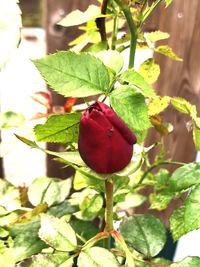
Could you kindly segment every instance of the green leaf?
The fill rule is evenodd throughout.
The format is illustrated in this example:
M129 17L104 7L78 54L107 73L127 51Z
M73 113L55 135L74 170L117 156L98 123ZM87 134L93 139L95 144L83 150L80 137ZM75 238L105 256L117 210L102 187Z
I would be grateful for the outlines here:
M8 211L13 211L21 207L20 198L19 190L8 182L8 181L1 179L0 180L0 206L3 206Z
M40 124L35 126L34 128L34 132L37 139L37 141L52 142L66 143L73 142L77 142L78 138L78 131L80 119L81 114L77 113L66 113L68 114L53 115L49 117L45 124Z
M1 227L0 228L0 238L6 238L9 234L9 232L8 231Z
M189 188L193 186L194 185L200 184L200 163L188 163L190 164L185 164L185 165L176 169L172 175L169 180L170 186L170 188L174 191L181 191Z
M137 92L132 88L129 86L121 86L112 92L112 93L110 97L111 104L113 108L118 115L129 127L135 134L139 143L143 141L144 136L139 135L142 133L146 134L146 130L151 127L151 125L148 116L148 112L144 97L141 93Z
M155 48L154 47L154 51L164 55L174 60L178 61L182 61L182 59L173 52L172 48L170 48L170 47L166 45L161 45L163 46L159 46Z
M110 82L109 73L105 66L100 60L95 57L91 55L86 53L76 54L72 52L68 51L61 51L56 53L40 59L34 60L34 63L44 78L47 82L55 91L64 96L69 97L84 97L98 94L107 92Z
M94 173L88 169L88 172L87 170L83 173L81 173L78 169L76 172L74 178L74 188L75 190L79 190L84 188L89 187L93 188L101 192L104 192L104 180L96 179L96 174L97 176L96 172L94 177L92 174ZM88 174L90 175L87 175Z
M95 236L98 232L98 230L97 230L92 222L84 221L76 219L70 221L70 224L75 231L78 236L82 238L82 239L87 241L88 240ZM82 243L84 242L80 242L80 245L84 244Z
M188 257L179 262L174 263L169 266L173 267L196 267L200 266L200 258L198 257Z
M87 22L91 20L94 20L99 17L105 17L105 15L102 15L101 12L100 8L94 5L89 5L88 9L87 10L83 12L77 9L68 14L57 24L66 27L77 25L79 25Z
M120 73L118 72L122 69L123 65L124 64L122 54L115 50L105 50L94 54L94 56L98 58L103 62L105 66L111 69L116 73Z
M71 51L78 52L82 50L84 48L84 52L88 51L86 47L88 43L98 43L102 40L101 39L95 20L91 20L93 21L88 21L86 25L81 27L79 27L79 29L84 31L84 33L80 35L69 43L69 46L73 46L71 50ZM106 45L105 50L107 47L107 45ZM107 41L106 43L107 44Z
M199 218L200 210L200 185L198 185L192 190L187 199L185 203L185 207L186 229L187 232L200 228L200 216Z
M134 193L128 193L127 195L127 192L124 196L123 200L121 201L118 200L116 195L115 200L115 201L119 202L116 204L116 208L118 209L125 210L131 208L137 207L141 205L145 202L146 198L146 197L140 194ZM118 192L120 193L120 189Z
M48 206L45 202L44 204L40 204L32 209L28 211L27 211L17 218L17 220L13 223L10 225L14 224L25 223L30 221L36 217L38 215L44 212L46 212L46 211L48 207Z
M160 252L164 245L166 241L166 231L164 226L159 219L151 215L134 215L134 216L124 219L124 220L120 226L120 231L121 233L128 245L132 247L147 257L154 257Z
M43 249L47 247L47 246L43 241L39 239L38 235L38 231L40 226L40 223L39 216L37 216L28 221L28 222L13 224L10 228L9 230L10 234L14 241L14 245L12 249L12 254L15 261L20 261L25 259L35 254L40 253Z
M148 84L152 84L156 82L160 74L160 67L159 65L155 63L154 59L150 58L150 59L145 60L140 66L138 70L138 72L144 79Z
M86 190L82 191L82 197L79 193L80 203L79 201L80 212L76 213L76 217L85 220L91 220L95 218L103 207L103 199L101 195L96 191L91 189L84 189Z
M41 217L41 227L39 231L39 236L44 242L48 244L53 248L57 250L64 251L68 251L66 252L72 251L76 249L77 243L76 236L74 231L69 224L62 220L55 217L44 214L42 214Z
M113 254L107 250L103 248L99 247L91 247L93 248L86 249L81 252L78 258L78 266L81 267L89 266L90 267L103 267L107 266L112 267L119 267L119 264Z
M98 42L93 44L89 47L85 49L86 52L90 52L95 53L99 52L103 50L106 50L107 46L107 42L105 41L101 42Z
M59 218L63 216L75 213L77 211L77 207L70 204L69 200L65 200L65 201L57 205L51 207L47 210L47 214L52 215Z
M175 209L170 218L170 230L172 234L173 240L175 241L179 239L179 238L187 233L185 225L185 205L184 205L177 209Z
M55 252L57 253L49 254L45 254L45 253L32 256L32 257L18 264L18 267L43 267L47 266L58 267L65 266L67 267L67 265L62 265L70 256L68 253L64 252ZM72 266L73 262L73 260L72 258L71 265L68 265L69 267Z
M158 30L159 31L155 31L153 32L147 33L147 38L153 43L160 40L168 39L170 36L167 32L163 32Z
M55 152L55 154L54 155L63 160L82 167L86 167L86 165L80 156L80 155L78 151L68 151L66 152Z
M179 111L181 112L189 115L191 112L192 106L188 101L183 98L179 97L174 97L172 98L171 99L171 103L174 107L175 108Z
M197 127L193 126L193 139L195 146L196 150L200 150L200 131Z
M150 194L149 200L150 202L150 209L155 209L160 211L166 209L171 201L175 196L175 194L167 190L163 190L158 193L154 193Z
M23 125L25 122L25 116L24 118L23 114L10 111L6 111L8 112L0 113L0 129L5 129L17 127L23 126Z
M166 96L162 97L157 97L155 98L149 103L148 108L148 115L150 116L154 116L162 112L169 106L170 102L170 97Z
M42 177L34 180L31 184L28 189L28 198L32 205L36 206L41 203L47 203L49 207L50 206L63 202L69 194L70 193L71 185L71 179L62 180L60 179L54 178Z
M133 69L129 69L127 70L121 74L120 79L123 79L121 80L129 83L141 91L142 94L147 97L155 97L156 95L155 91L153 89L145 80L137 71L136 73Z
M172 234L174 240L176 240L187 233L196 229L200 228L200 220L199 216L200 210L200 186L197 186L197 187L193 189L185 202L185 204L179 208L174 211L170 219L170 227Z

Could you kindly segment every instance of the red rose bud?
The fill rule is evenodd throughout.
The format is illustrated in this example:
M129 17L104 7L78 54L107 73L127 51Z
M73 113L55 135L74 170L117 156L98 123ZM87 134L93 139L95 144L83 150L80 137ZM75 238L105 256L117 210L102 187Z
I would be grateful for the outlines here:
M136 142L136 138L135 136L128 127L117 115L112 109L103 103L95 102L94 104L87 108L85 112L82 115L80 122L80 128L78 146L79 152L84 162L92 169L98 173L112 173L117 172L121 170L128 165L131 159L133 152L133 146Z

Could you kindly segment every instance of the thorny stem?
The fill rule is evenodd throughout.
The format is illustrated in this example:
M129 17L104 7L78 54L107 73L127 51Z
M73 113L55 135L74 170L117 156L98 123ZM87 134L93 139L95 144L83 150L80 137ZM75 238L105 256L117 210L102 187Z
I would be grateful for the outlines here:
M148 167L146 171L144 171L144 172L140 179L138 183L134 188L134 189L138 187L140 185L141 185L144 180L149 173L154 169L160 166L161 165L181 165L181 166L185 164L185 163L178 162L162 161L157 163L153 165L150 165L152 166Z
M113 230L113 183L107 180L105 182L105 186L106 202L106 206L105 223L105 231L109 233L110 233L111 230ZM111 242L110 237L105 240L105 245L108 250L111 246Z
M131 68L135 67L134 66L135 54L136 50L137 36L137 30L133 20L131 12L126 0L115 0L115 1L121 9L122 10L127 21L131 36L130 43L130 50L129 59L129 63L128 67Z
M102 42L105 41L107 42L106 28L105 25L105 17L101 17L96 19L96 24L99 30L100 36L101 36L101 40ZM101 7L101 14L104 15L106 14L107 7L109 0L103 0Z

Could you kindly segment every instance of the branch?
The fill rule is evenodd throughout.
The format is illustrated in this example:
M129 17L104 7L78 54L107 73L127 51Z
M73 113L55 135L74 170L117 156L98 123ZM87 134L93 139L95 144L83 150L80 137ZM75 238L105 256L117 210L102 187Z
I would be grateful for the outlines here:
M101 41L107 41L107 38L105 24L105 17L101 17L96 19L96 24L99 30L100 35L101 37ZM106 13L108 2L110 0L103 0L101 7L101 14L103 15L107 14Z

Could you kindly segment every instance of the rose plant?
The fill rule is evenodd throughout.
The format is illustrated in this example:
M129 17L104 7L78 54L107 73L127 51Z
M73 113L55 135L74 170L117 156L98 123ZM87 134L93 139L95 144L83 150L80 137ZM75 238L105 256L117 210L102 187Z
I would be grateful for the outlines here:
M86 11L74 10L58 23L64 27L85 24L79 28L85 32L72 42L70 51L60 51L33 62L50 87L58 93L68 98L81 98L82 104L73 103L70 108L59 114L48 113L46 123L37 125L34 129L35 141L17 135L21 141L35 149L39 149L53 156L65 166L71 166L75 171L74 176L65 180L49 177L36 178L28 188L16 188L4 180L1 180L0 203L0 266L6 267L15 266L26 266L35 267L44 266L115 267L119 266L138 267L150 266L165 267L185 267L200 266L200 257L188 257L181 261L174 263L158 256L166 242L166 227L156 216L145 214L134 214L134 208L148 200L140 192L140 188L153 187L153 193L149 196L150 208L163 211L173 199L186 195L184 204L173 212L170 218L170 230L174 241L189 232L200 228L199 214L200 198L199 163L190 163L172 162L164 157L162 140L170 131L168 125L162 120L160 115L169 105L190 117L195 145L199 150L200 119L197 115L196 107L183 98L157 95L152 86L159 76L160 68L152 57L141 63L138 70L134 66L136 47L141 50L147 48L176 60L181 60L167 45L154 46L154 42L170 37L167 33L159 31L143 34L142 26L158 5L163 2L167 7L173 0L139 1L117 0L99 0L97 5L90 5ZM160 133L160 138L157 143L149 147L143 146L149 127ZM40 146L37 142L56 142L65 145L65 151L61 152L47 150ZM152 164L149 163L149 153L156 145L160 148L159 153ZM122 52L128 48L129 53L128 66L123 62ZM164 166L170 164L177 165L177 169L171 174ZM128 29L121 37L117 34L125 24Z

